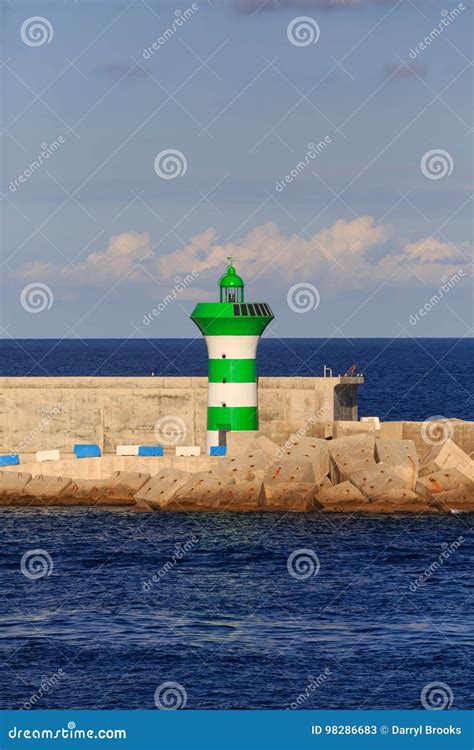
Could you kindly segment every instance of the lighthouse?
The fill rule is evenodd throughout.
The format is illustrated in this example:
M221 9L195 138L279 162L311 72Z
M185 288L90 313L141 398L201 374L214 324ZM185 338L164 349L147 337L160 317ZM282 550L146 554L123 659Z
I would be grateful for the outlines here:
M214 446L226 446L226 432L258 430L256 351L261 335L274 316L268 304L245 302L244 282L237 274L232 262L232 258L228 258L229 264L226 272L219 281L219 302L206 302L197 304L191 316L205 338L208 352L207 452Z

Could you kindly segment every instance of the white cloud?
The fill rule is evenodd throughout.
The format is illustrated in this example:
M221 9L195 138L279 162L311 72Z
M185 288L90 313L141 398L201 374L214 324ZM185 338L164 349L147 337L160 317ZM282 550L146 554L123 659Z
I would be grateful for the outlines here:
M151 252L151 246L149 234L145 232L141 234L133 231L113 236L105 250L90 253L84 260L61 266L55 264L38 261L33 262L24 267L21 275L27 278L42 278L46 277L50 280L57 280L66 283L70 282L91 284L107 282L119 279L127 275L130 280L138 281L143 274L143 270L136 265L140 261L145 261Z
M206 298L205 287L214 288L217 277L224 271L228 255L233 257L238 270L248 284L258 279L261 284L270 283L274 286L284 288L295 281L310 281L335 292L367 288L390 279L392 284L410 285L423 283L438 285L442 277L465 267L471 250L469 242L451 243L430 236L397 246L389 226L377 224L372 216L364 216L348 221L340 219L330 226L312 234L306 233L286 236L274 222L255 227L239 239L220 240L215 229L210 228L192 238L188 244L166 255L159 256L153 249L148 233L129 232L112 237L105 250L91 253L83 260L74 264L60 266L39 261L27 265L18 273L22 278L61 283L65 286L105 284L122 280L126 283L152 284L166 288L173 286L175 277L190 274L199 275L199 290L194 282L183 291L183 298Z

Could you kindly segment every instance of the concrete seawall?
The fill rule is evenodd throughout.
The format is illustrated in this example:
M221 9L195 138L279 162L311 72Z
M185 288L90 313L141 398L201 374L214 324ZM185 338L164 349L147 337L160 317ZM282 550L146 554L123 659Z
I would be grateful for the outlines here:
M71 452L75 443L98 443L103 453L114 453L118 444L157 444L155 425L160 418L170 418L168 428L176 427L176 443L200 446L204 451L206 441L207 377L5 377L0 379L0 453L33 453L37 451L57 448L65 452ZM269 434L278 442L286 440L289 434L303 427L308 435L317 434L317 422L336 419L357 419L357 386L364 382L362 377L293 378L277 377L261 377L258 382L260 429Z

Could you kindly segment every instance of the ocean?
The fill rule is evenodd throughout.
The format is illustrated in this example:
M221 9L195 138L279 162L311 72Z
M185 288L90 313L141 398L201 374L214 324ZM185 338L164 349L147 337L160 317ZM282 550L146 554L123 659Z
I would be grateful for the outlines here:
M422 695L459 709L474 708L470 656L473 644L472 515L405 517L304 514L142 514L71 509L5 509L0 512L0 654L0 708L155 709L164 700L178 700L185 709L423 709ZM392 420L425 418L436 415L473 419L472 376L472 342L465 340L266 340L262 340L257 361L261 375L322 375L323 364L342 374L355 362L367 380L360 390L360 413ZM206 375L206 351L202 341L170 340L148 341L1 341L0 375ZM45 576L22 573L22 560L33 550L41 550Z
M366 378L365 384L359 388L359 415L375 415L387 420L423 420L434 415L474 420L474 397L472 393L474 350L473 341L469 339L275 339L263 338L258 349L257 364L259 376L322 376L324 365L331 367L334 375L343 374L355 363ZM0 376L148 376L152 374L174 376L207 376L207 354L205 344L201 339L113 340L4 340L0 340Z
M122 512L14 509L1 512L2 543L0 549L2 584L0 708L154 709L156 689L169 682L185 690L187 709L376 709L422 709L421 694L425 686L440 682L449 688L453 708L474 708L471 662L473 640L472 516L394 517L353 517L340 515L168 514L133 515ZM47 550L53 562L43 578L32 581L20 572L20 557L32 547ZM297 550L319 563L308 578L296 578L288 572L288 557ZM416 582L447 548L453 551L422 583ZM37 700L33 698L48 681L54 683ZM176 558L177 544L183 552Z

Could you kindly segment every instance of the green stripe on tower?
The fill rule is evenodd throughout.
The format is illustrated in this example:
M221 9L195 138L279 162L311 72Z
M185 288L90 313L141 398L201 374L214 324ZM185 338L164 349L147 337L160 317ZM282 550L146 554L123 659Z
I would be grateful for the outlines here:
M256 381L256 359L209 359L209 367L208 376L209 382L223 382L224 380L229 383L252 382Z
M213 431L226 428L241 431L258 429L258 409L254 407L208 407L207 429Z
M195 308L192 314L192 319L205 336L210 336L229 335L236 336L255 335L260 336L272 319L272 316L234 316L233 304L207 303L198 303Z

